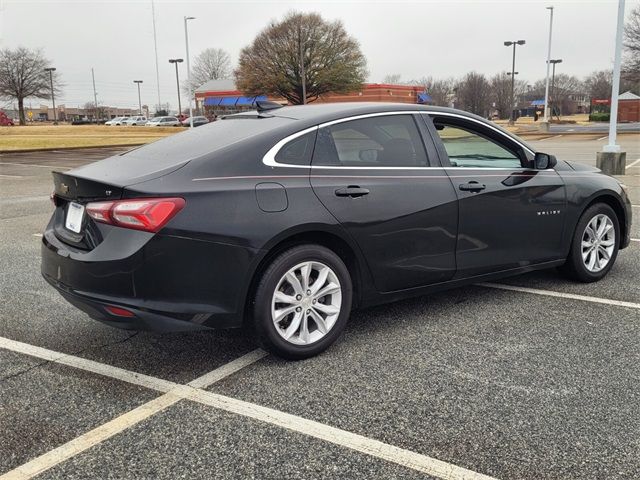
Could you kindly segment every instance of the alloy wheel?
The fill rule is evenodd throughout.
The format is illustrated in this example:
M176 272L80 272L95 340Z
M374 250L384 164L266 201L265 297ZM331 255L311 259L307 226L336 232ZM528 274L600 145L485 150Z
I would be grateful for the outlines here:
M583 232L581 244L581 251L583 263L587 270L593 273L597 273L606 267L609 263L613 254L615 246L615 228L613 222L610 217L605 214L598 214L591 219Z
M287 271L282 277L278 283L272 298L271 310L272 320L279 335L286 341L296 345L308 345L316 342L325 337L335 324L341 312L342 298L341 286L337 276L333 270L325 264L314 261L308 261L297 265Z

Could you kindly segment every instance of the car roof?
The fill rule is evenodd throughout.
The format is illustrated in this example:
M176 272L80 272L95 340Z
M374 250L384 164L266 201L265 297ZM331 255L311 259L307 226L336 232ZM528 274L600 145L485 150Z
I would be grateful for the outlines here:
M452 114L476 120L501 131L506 135L515 139L520 143L527 146L530 150L535 151L522 140L500 126L484 118L469 112L452 108L417 104L382 102L342 102L340 103L324 103L293 106L286 106L276 109L259 112L254 110L226 116L221 118L248 117L261 117L265 118L274 117L291 119L303 128L349 117L374 113L395 112L399 111L406 112L420 112Z

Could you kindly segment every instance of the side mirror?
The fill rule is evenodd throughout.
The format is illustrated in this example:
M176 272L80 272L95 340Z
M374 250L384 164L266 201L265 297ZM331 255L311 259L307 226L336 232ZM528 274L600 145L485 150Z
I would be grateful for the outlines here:
M533 163L536 170L544 170L552 168L558 163L555 156L540 152L536 152Z

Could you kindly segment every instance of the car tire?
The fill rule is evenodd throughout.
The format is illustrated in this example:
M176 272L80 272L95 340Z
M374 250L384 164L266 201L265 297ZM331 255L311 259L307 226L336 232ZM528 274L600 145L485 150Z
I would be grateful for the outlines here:
M598 203L591 206L582 214L574 232L570 251L566 262L560 269L565 276L584 283L589 283L597 281L605 277L614 264L619 250L620 229L618 218L615 212L608 204ZM597 232L603 227L602 233Z
M252 320L254 333L259 344L266 350L286 359L297 360L308 358L316 355L327 349L340 335L344 329L350 314L352 302L352 282L349 272L341 258L328 248L313 244L306 244L293 247L276 256L263 273L255 291Z

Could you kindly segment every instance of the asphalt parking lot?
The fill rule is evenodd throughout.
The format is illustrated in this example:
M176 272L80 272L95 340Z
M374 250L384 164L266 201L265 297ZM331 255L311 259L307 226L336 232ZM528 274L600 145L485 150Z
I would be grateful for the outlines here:
M635 218L630 247L621 252L609 276L597 284L583 285L564 280L553 271L535 272L488 285L478 285L356 312L344 335L328 352L307 361L285 362L257 350L249 338L239 331L169 334L119 331L94 322L66 302L40 278L40 234L50 215L51 170L77 166L107 156L117 149L0 154L0 367L0 479L99 478L415 479L434 478L568 479L640 479L640 135L622 135L619 141L628 153L625 183L629 185ZM548 135L529 143L562 159L595 164L595 153L606 140L601 136Z

